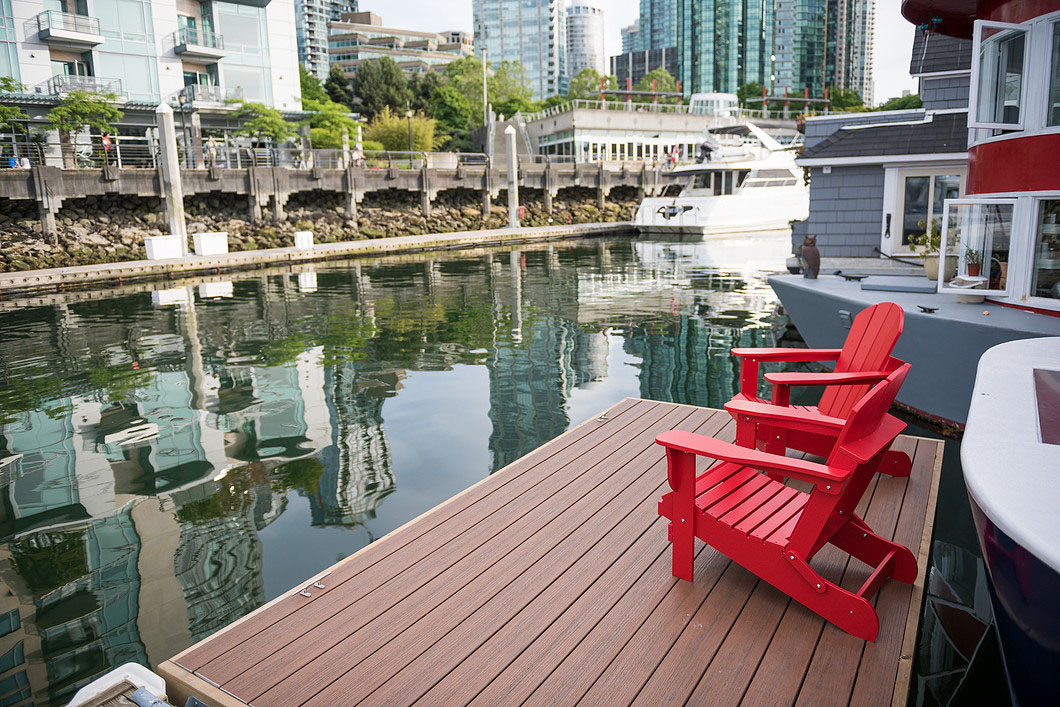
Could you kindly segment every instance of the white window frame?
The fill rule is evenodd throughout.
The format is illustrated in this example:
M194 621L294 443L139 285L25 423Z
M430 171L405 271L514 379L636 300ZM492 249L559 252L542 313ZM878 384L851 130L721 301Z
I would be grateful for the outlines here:
M1029 103L1028 87L1033 47L1033 27L1028 24L1019 24L980 20L974 22L969 103L968 128L972 128L1022 131L1030 108ZM982 122L978 120L980 62L983 28L1005 29L1023 32L1025 36L1023 69L1021 74L1019 120L1015 123L1004 123Z
M901 245L901 219L905 204L904 179L911 176L937 177L958 174L960 178L959 198L965 197L968 180L967 162L958 164L921 166L911 165L885 167L884 188L884 207L880 233L880 251L886 255L907 256L919 254L915 248ZM929 186L929 207L933 194L933 181ZM889 236L886 220L888 213L891 217Z
M1035 261L1035 255L1034 251L1037 243L1038 214L1041 207L1041 202L1048 200L1052 201L1060 200L1060 193L1050 194L1035 193L1035 196L1025 197L1029 205L1026 221L1026 227L1031 236L1028 240L1027 255L1022 259L1026 261L1018 273L1025 284L1023 290L1025 295L1022 299L1027 305L1037 309L1060 310L1060 300L1050 298L1034 296L1030 291ZM1022 272L1024 268L1026 272Z
M1021 263L1024 256L1024 248L1019 246L1017 236L1022 225L1022 210L1018 198L992 198L969 197L956 199L946 199L943 204L941 241L938 256L940 260L938 274L937 292L945 294L971 294L995 297L1011 297L1016 282L1026 282L1025 274L1020 272L1024 268L1019 265L1013 268L1014 264ZM1009 266L1006 276L1005 288L997 289L977 288L973 290L951 287L945 282L947 249L949 242L949 215L951 205L1012 205L1012 216L1009 235ZM963 252L957 252L958 268L964 259ZM990 263L986 262L982 265L989 272Z

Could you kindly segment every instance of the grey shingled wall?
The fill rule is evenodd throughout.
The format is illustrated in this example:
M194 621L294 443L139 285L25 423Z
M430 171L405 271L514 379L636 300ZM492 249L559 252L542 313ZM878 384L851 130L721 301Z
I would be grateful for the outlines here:
M921 78L921 97L924 109L933 110L968 108L970 78L968 75L937 78Z
M830 174L824 174L821 167L811 167L810 210L805 233L817 236L817 244L822 256L843 257L876 257L873 246L879 247L883 208L884 171L881 165L833 166Z

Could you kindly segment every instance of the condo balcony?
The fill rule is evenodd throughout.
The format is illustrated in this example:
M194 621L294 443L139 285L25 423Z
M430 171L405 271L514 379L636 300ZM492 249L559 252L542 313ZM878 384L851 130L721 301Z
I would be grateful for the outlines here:
M51 10L47 10L37 15L36 20L39 39L51 45L76 49L87 49L100 44L105 40L100 31L99 20L94 17Z
M174 53L184 58L214 61L221 59L225 54L223 40L221 35L198 28L190 27L184 27L174 32L172 36L174 47Z
M234 87L228 87L195 84L186 86L181 90L180 95L184 96L186 104L198 107L221 107L232 101L242 100L243 96L242 88L238 86Z
M75 75L56 75L38 87L38 92L50 95L60 96L79 91L114 96L116 100L124 100L125 96L122 91L122 83L120 79Z

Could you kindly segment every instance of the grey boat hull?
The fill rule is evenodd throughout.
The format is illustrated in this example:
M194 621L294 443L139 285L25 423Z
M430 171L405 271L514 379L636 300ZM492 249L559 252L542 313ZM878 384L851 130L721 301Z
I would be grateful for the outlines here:
M893 292L862 289L862 284L833 276L823 276L815 280L792 275L779 275L768 279L790 318L810 348L836 348L842 346L853 317L864 308L883 301L897 302L905 310L905 327L894 352L897 357L912 364L912 369L898 397L898 402L938 422L963 426L966 421L979 359L986 350L998 344L1018 339L1045 336L1060 336L1060 318L990 303L958 304L952 296L933 293ZM934 313L920 312L918 304L938 308ZM866 283L897 278L868 278Z

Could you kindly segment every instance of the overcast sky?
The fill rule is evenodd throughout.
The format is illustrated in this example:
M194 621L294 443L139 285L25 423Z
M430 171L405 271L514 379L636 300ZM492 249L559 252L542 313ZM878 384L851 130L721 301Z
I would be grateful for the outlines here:
M876 32L874 54L874 90L877 103L901 94L902 90L917 91L916 82L908 77L908 67L914 29L899 13L900 0L876 0ZM378 13L386 26L425 31L461 30L472 32L472 0L360 0L359 9ZM632 23L639 16L639 0L602 0L605 9L606 49L609 57L619 53L621 48L620 29Z

